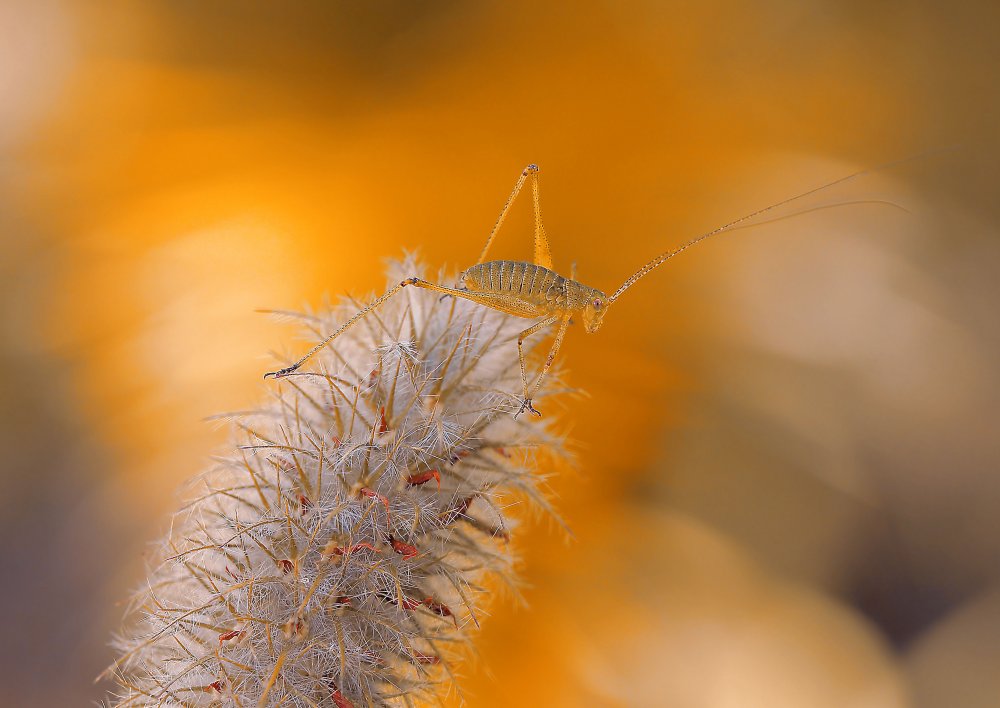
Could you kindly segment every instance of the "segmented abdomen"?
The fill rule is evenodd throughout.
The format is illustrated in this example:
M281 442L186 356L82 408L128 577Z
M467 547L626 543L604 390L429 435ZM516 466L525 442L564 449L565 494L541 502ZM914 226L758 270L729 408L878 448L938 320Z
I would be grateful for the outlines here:
M564 292L565 278L550 270L530 263L514 261L490 261L472 267L465 271L465 284L468 289L484 292L508 293L528 301L541 302L552 301Z

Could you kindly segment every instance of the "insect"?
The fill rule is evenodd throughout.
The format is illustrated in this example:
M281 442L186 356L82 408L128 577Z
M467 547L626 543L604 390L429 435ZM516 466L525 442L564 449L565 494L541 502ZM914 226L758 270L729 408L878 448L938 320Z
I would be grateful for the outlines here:
M413 286L468 300L513 316L539 320L519 333L517 340L523 397L515 418L525 411L539 416L531 401L553 363L569 326L575 317L581 319L588 334L598 332L609 307L636 282L670 259L703 240L728 230L771 210L872 171L862 170L765 207L703 234L659 255L640 268L609 296L602 291L577 281L574 272L567 278L555 272L546 233L541 220L539 192L538 165L530 164L522 171L496 222L476 263L462 273L459 286L451 288L413 277L403 280L361 310L291 366L265 374L264 378L282 378L294 372L319 351L405 287ZM514 202L529 178L532 186L534 217L534 258L532 263L506 260L486 261L489 251ZM553 342L540 372L529 382L526 368L523 345L525 339L551 325L557 325Z

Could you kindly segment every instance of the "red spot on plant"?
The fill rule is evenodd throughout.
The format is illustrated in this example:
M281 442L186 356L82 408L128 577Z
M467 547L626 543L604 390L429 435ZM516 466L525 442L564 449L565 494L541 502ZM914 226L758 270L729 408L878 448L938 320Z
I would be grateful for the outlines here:
M440 474L435 468L421 473L411 475L406 478L406 481L409 486L416 486L425 484L432 479L436 480L438 490L440 490L441 484Z
M324 554L341 556L348 555L362 549L367 549L377 553L381 552L378 548L371 544L366 542L360 542L348 547L339 546L335 542L331 542L323 551Z
M401 600L397 602L403 609L411 611L416 609L422 604L419 600L412 598L408 597L404 595Z
M448 525L452 523L467 512L476 495L473 495L462 500L453 508L441 514L441 518L445 525Z
M292 617L282 628L282 632L286 638L298 640L305 638L308 633L306 624L301 617Z
M219 634L219 642L220 646L224 643L234 640L238 640L245 636L247 632L240 630L233 630Z
M331 697L335 704L336 708L354 708L353 704L349 699L344 696L338 688L334 687L331 692Z
M391 525L390 507L387 497L372 490L366 487L360 489L359 494L364 497L376 499L382 503L385 508L387 516L387 524Z
M399 554L405 559L411 559L417 557L419 554L418 549L414 546L406 543L394 538L390 538L390 542L394 551Z
M433 613L441 617L451 617L455 623L456 628L457 626L457 618L455 618L451 610L445 605L436 601L432 598L428 597L422 603Z

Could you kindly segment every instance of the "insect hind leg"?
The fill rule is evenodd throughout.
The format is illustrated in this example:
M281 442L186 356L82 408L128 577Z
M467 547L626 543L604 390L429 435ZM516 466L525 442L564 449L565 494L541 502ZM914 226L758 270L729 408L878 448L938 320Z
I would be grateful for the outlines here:
M531 179L532 185L534 220L534 263L548 269L552 269L552 261L547 237L542 223L540 210L539 167L535 164L528 164L518 178L510 195L506 201L476 264L484 263L490 248L500 228L504 222L513 204L523 187L526 180Z

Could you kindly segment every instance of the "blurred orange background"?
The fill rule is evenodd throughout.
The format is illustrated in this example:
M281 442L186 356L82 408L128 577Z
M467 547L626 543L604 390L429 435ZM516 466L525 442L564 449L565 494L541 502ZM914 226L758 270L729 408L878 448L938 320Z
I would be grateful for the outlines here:
M562 353L572 383L590 394L547 409L573 431L577 468L553 483L574 542L541 521L520 537L530 608L498 602L452 704L583 706L1000 706L1000 552L998 240L1000 10L994 3L866 2L373 2L229 3L150 0L112 4L9 0L0 6L0 445L0 556L4 638L0 658L0 704L15 706L75 706L98 700L109 687L92 681L113 658L107 645L129 590L141 581L145 546L165 528L180 483L201 469L228 434L202 421L212 413L249 407L264 394L270 351L303 352L297 331L253 312L382 290L384 259L418 248L428 264L460 268L473 262L520 168L541 164L543 211L558 268L609 292L653 255L743 214L857 170L930 149L949 148L852 181L767 216L793 216L709 240L645 279L622 299L595 337L574 328ZM523 203L501 233L495 257L530 256L529 208Z

